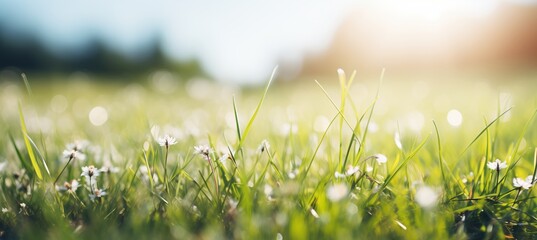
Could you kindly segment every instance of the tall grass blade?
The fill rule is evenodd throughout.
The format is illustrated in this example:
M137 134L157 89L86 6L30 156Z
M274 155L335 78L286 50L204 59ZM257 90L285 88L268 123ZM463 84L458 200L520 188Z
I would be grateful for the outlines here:
M504 115L512 109L510 108L508 109L498 116L491 122L487 125L486 126L467 146L464 150L461 155L465 153L480 137L482 134L486 132L489 127L490 127Z
M239 121L237 110L235 97L233 96L232 102L233 104L233 108L235 120L235 122L237 134L239 141L241 141L242 137L241 138L241 133Z
M32 145L35 149L37 154L41 160L46 171L50 178L51 175L48 166L44 157L39 150L39 149L32 139L29 136L28 138L29 140Z
M25 85L27 91L30 97L31 95L32 97L32 91L29 83L25 73L22 73L21 76L23 79L23 81Z
M22 108L19 102L19 113L21 129L25 144L31 163L37 177L42 181L43 177L35 156L33 150L33 148L30 142L24 118L22 111Z
M442 147L439 132L437 125L435 121L433 121L433 123L435 130L437 138L438 156L442 178L445 190L447 193L450 190L446 176L444 166L444 162L442 156Z
M275 68L274 68L268 83L260 100L247 124L239 141L238 148L237 146L236 152L240 150L248 134L249 133L255 119L264 101L268 92L270 86L272 82L275 77L278 67L277 65ZM238 118L236 118L236 123L238 128ZM234 108L235 110L235 115L236 113L236 108Z

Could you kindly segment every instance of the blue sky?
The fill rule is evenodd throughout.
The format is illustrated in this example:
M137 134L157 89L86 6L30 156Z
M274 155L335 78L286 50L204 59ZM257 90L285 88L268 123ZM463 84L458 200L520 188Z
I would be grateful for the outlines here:
M334 33L352 4L341 1L332 2L322 1L173 1L162 0L154 1L125 0L107 1L103 0L85 1L51 0L47 1L8 0L0 2L0 21L16 32L36 34L50 49L61 54L78 51L94 36L100 37L108 44L124 54L135 54L158 33L162 38L164 50L170 57L180 60L198 59L206 71L217 80L250 83L266 81L272 69L279 63L284 63L291 71L299 71L304 55L319 52L328 46Z
M222 1L212 0L190 1L157 0L153 1L129 0L120 0L108 1L103 0L83 1L55 0L2 0L0 4L0 23L12 30L12 35L18 32L35 34L52 50L60 54L76 52L95 37L99 37L109 45L127 56L136 54L158 34L161 38L164 50L169 57L179 60L198 59L204 70L216 80L239 83L261 83L267 80L273 68L278 64L283 64L290 76L300 71L303 57L321 52L330 45L335 32L348 14L357 8L365 9L365 14L378 11L373 23L365 22L370 31L376 31L375 24L381 24L391 18L395 22L403 10L408 16L425 15L424 19L442 20L440 14L446 6L456 9L468 10L473 15L491 14L500 3L535 4L537 0L515 0L495 1L481 0L429 1L423 0L403 1L331 1L302 0L294 1L277 0L269 1L256 1L236 0ZM358 39L370 46L381 45L381 50L369 46L367 50L372 51L371 59L382 58L382 53L391 54L398 51L399 44L382 45L373 32L368 32L369 39ZM406 26L404 22L396 22L397 28L405 27L410 28L418 26ZM356 21L363 21L363 17L355 17ZM383 39L387 41L401 41L396 39Z

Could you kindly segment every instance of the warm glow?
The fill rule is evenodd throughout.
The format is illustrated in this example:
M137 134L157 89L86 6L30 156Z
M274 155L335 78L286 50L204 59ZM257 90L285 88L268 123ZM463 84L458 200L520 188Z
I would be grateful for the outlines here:
M494 62L503 54L509 54L513 51L503 42L505 37L504 31L511 31L508 25L514 14L519 10L516 5L498 2L484 1L389 1L388 5L384 0L382 4L377 2L360 4L345 23L336 37L334 45L336 52L331 55L329 61L350 67L385 67L389 69L416 67L422 68L437 67L443 68L450 67L466 67L468 63L475 64ZM519 25L514 19L512 25ZM344 64L338 63L344 60Z

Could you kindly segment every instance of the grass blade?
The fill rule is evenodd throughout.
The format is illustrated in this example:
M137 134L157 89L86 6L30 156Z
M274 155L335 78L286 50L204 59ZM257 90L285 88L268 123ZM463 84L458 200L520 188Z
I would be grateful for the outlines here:
M31 145L26 126L20 103L19 104L19 113L21 129L25 144L31 163L37 177L42 181L43 177L35 156L34 154L32 145Z
M240 138L239 142L235 155L241 148L247 136L250 131L254 121L265 99L268 92L268 90L276 74L278 68L277 66L274 68L268 83L260 100L254 111L245 128L242 135L242 138ZM236 116L236 122L238 128L238 119ZM236 109L234 105L235 113L236 115Z
M508 109L498 116L483 129L471 142L472 143L468 144L464 151L463 151L461 155L465 153L480 137L482 134L486 132L489 127L490 127L504 115L512 109L513 108L510 108Z

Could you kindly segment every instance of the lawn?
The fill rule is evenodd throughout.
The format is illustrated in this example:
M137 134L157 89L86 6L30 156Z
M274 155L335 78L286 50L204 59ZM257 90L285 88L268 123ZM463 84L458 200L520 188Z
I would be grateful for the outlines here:
M157 72L148 79L130 83L94 81L90 78L57 80L29 76L29 82L0 81L1 131L4 137L0 138L0 239L366 239L528 239L537 234L537 203L533 189L537 167L537 132L534 119L537 107L535 74L507 76L495 81L469 76L406 78L383 73L371 79L340 70L332 76L293 82L269 82L262 88L240 88L205 80L173 81L169 73Z

